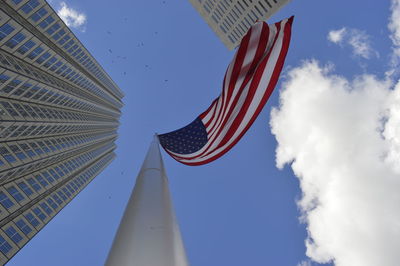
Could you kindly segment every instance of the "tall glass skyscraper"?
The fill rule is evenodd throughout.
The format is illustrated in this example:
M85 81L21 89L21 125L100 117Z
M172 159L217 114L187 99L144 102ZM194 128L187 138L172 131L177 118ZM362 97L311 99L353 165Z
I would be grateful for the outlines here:
M242 38L253 24L258 20L266 20L275 13L282 7L287 4L290 0L189 0L196 9L228 49L233 49L238 46Z
M0 0L0 265L6 263L98 174L113 160L118 127L123 94L109 76L51 8L44 0Z

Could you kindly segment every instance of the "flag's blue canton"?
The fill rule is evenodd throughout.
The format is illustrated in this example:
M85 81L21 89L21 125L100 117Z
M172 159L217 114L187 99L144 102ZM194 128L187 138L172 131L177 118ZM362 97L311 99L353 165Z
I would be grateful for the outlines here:
M200 118L199 117L190 124L185 127L169 133L158 135L160 142L162 146L170 151L181 154L190 154L195 152L199 150L206 144L208 139L206 129Z

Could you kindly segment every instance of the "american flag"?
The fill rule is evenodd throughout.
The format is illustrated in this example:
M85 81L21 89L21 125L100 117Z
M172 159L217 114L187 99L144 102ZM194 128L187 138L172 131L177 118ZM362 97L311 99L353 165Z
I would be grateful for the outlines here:
M293 17L270 25L264 22L258 22L252 26L243 38L237 51L225 74L222 93L218 98L214 100L209 108L188 125L175 131L158 135L160 143L167 153L180 162L187 165L200 165L208 163L220 157L232 148L241 138L253 123L271 95L278 80L289 47Z

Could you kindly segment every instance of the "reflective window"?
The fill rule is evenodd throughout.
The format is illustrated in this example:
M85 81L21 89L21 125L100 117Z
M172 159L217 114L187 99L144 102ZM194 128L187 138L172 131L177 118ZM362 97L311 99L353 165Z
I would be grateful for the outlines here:
M38 86L34 86L24 94L23 97L28 99L38 92L41 88ZM34 107L34 109L38 107L34 106L32 106L33 109Z
M72 186L75 191L78 191L78 187L75 182L70 182L69 184Z
M72 38L68 35L67 35L65 36L58 41L59 44L62 45L70 39Z
M28 178L27 181L30 185L35 191L39 191L41 190L41 186L32 178Z
M35 207L34 209L33 207L33 211L36 216L39 217L40 220L44 221L46 218L47 217L39 207Z
M45 50L43 48L39 46L39 47L36 48L27 56L28 58L33 60L35 58L41 53Z
M59 207L58 206L51 198L48 198L47 200L46 198L46 202L55 210Z
M49 215L54 211L46 204L48 203L43 202L39 204L42 209Z
M0 41L10 34L10 33L14 31L15 29L14 27L7 23L3 25L0 28Z
M60 75L63 77L64 77L69 74L72 70L69 66L68 69L62 74Z
M15 157L12 155L11 154L9 150L4 147L0 147L0 154L5 158L7 162L12 163L16 161Z
M10 239L11 239L16 243L18 244L23 238L22 237L16 230L13 226L8 226L10 227L7 227L4 231Z
M44 187L48 186L49 185L47 181L40 175L36 175L35 177L38 182Z
M21 160L23 160L27 158L25 154L22 151L17 145L9 145L10 148L13 153Z
M48 11L43 7L41 8L31 16L31 19L36 22L38 21L48 13Z
M53 177L57 180L61 177L60 176L59 177L53 169L50 169L48 170Z
M19 32L6 42L5 45L12 49L13 48L25 39L26 37L23 33Z
M69 170L67 169L68 168L63 165L60 165L60 166L63 171L64 172L68 174L69 172Z
M47 92L41 99L41 101L47 101L47 100L52 94L52 92L51 91L47 91Z
M57 61L57 60L56 56L54 56L48 60L49 61L45 62L43 66L47 68L55 62Z
M82 184L80 184L82 183L78 181L81 181L76 179L74 180L73 181L78 188L79 190L79 186L80 188Z
M51 16L49 16L41 22L40 21L39 26L43 29L45 28L53 22L56 20L50 15Z
M78 45L76 44L70 48L67 52L71 54L74 50L78 48Z
M37 156L27 144L23 143L21 143L20 146L25 152L28 156L33 157Z
M37 154L42 154L44 153L39 147L36 143L32 142L28 144L30 144L30 145L34 150Z
M21 0L12 0L15 5L17 5L21 2L23 1Z
M37 87L42 89L31 98L36 100L40 98L46 93L47 93L48 90L44 88L41 88L37 86ZM42 110L45 110L43 107Z
M66 186L69 190L70 191L72 192L70 193L74 193L75 191L73 187L71 185L73 184L71 183L67 184Z
M29 188L27 184L23 182L19 182L18 184L17 182L18 187L27 195L29 196L33 194L33 191Z
M12 187L7 188L7 190L14 199L18 202L19 202L25 199L25 198L14 186L10 186Z
M52 197L60 206L61 204L62 206L63 202L57 194L53 194Z
M38 143L38 144L41 148L41 149L47 153L51 152L50 151L50 149L41 141L36 142Z
M50 27L45 31L50 35L51 35L59 29L61 28L60 24L58 23L56 23Z
M57 194L65 201L69 200L68 199L62 191L57 191Z
M74 57L82 52L82 48L80 48L76 50L72 55L73 57L74 55Z
M0 86L6 82L10 79L10 77L4 74L0 74Z
M0 192L0 204L4 207L8 209L9 208L13 206L14 204L8 197L4 192Z
M59 68L62 64L62 62L60 59L58 62L53 65L50 69L50 71L54 71Z
M37 0L31 0L29 1L21 7L21 10L26 14L28 14L35 8L39 5L39 1Z
M19 85L23 82L22 81L17 79L15 79L13 80L6 85L2 90L2 91L6 93L10 93L12 91Z
M56 167L54 168L56 171L61 177L65 175L61 170L60 168Z
M64 47L66 50L74 44L76 42L73 40L71 40L65 44Z
M57 150L56 149L50 142L51 141L45 140L46 145L50 148L53 152Z
M0 237L0 251L4 254L6 255L7 254L12 250L12 246L1 236Z
M69 197L71 197L71 193L68 191L66 187L63 187L62 189L65 194Z
M18 96L22 95L25 92L30 88L32 87L32 84L28 83L25 83L18 88L18 89L13 92L13 95ZM30 106L29 109L31 109Z
M54 181L54 180L48 172L44 171L40 174L42 174L44 176L49 183L53 183Z
M67 66L65 63L63 66L59 68L56 72L56 74L59 74L63 72L67 67Z
M31 231L32 233L32 230L21 217L20 219L15 222L15 223L20 230L26 235L28 235Z
M56 33L51 37L56 41L65 34L66 34L66 31L63 29L62 29Z
M82 51L81 53L76 56L77 61L78 60L86 54Z
M40 64L46 60L51 56L49 52L45 52L44 54L39 57L36 61L39 65Z
M40 223L32 213L28 213L24 215L24 216L30 224L36 227L40 224Z

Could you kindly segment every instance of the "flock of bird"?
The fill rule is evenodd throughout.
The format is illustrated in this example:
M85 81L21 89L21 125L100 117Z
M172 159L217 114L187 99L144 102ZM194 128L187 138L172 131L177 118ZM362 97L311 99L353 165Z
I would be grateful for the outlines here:
M126 60L127 58L127 56L122 56L118 55L110 62L115 63L115 61L114 59ZM144 43L142 42L140 42L135 46L139 47L143 47L144 45ZM147 64L146 64L143 66L147 69L151 69L151 67ZM109 47L108 52L111 54L113 54L113 50L110 48ZM111 31L107 31L105 32L109 35L112 35L112 33ZM128 19L126 18L124 18L124 22L126 23ZM124 77L127 73L125 70L123 73ZM157 35L158 35L158 31L155 31L154 34ZM164 82L168 82L168 79L164 79ZM124 171L121 171L121 175L124 175ZM167 1L162 1L163 4L167 3L165 2ZM109 195L108 198L111 199L111 195Z
M118 55L111 60L111 63L115 63L117 59L118 60L126 60L127 58L127 56L124 56ZM140 42L138 43L137 43L136 47L144 47L144 42ZM147 69L151 69L150 65L146 64L143 66ZM108 52L111 54L113 54L113 50L110 48L109 47ZM108 31L105 32L109 35L112 35L112 32L108 30ZM121 73L125 76L128 73L125 71ZM124 22L126 23L128 19L126 18L124 18ZM155 31L154 34L157 35L158 35L158 31ZM164 82L168 82L168 79L164 79ZM161 3L165 4L166 2L164 1Z

